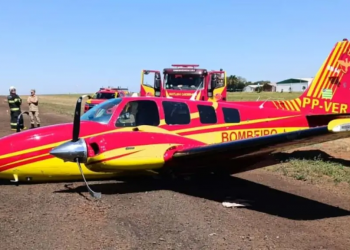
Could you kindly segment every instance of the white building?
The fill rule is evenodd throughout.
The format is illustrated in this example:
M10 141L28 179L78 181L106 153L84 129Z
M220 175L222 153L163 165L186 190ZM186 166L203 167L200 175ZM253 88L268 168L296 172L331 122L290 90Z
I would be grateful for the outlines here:
M304 92L312 82L313 78L290 78L276 83L276 92L289 92L290 90L293 92Z
M244 88L242 92L254 92L259 85L248 85L245 87Z

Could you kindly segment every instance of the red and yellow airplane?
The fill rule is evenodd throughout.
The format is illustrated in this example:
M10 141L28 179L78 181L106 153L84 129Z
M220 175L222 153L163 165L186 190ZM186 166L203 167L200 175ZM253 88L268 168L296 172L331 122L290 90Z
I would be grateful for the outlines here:
M209 172L225 170L228 174L237 173L268 165L262 163L264 159L274 153L297 147L343 138L350 137L350 74L349 70L350 42L344 39L336 44L309 87L299 98L287 101L235 102L214 102L158 97L125 97L108 100L94 107L80 117L82 97L78 99L73 123L60 124L38 128L6 136L0 139L1 150L0 157L0 178L15 181L44 181L77 180L82 176L91 179L109 178L120 175L143 171L158 174L187 174L199 171ZM101 195L92 191L86 183L90 193L96 197Z

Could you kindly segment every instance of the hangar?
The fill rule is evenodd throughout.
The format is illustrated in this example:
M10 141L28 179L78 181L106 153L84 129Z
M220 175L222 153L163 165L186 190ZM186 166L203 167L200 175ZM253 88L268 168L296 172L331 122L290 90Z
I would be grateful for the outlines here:
M290 78L276 83L276 92L289 92L291 89L291 92L304 92L311 83L313 79L314 78Z

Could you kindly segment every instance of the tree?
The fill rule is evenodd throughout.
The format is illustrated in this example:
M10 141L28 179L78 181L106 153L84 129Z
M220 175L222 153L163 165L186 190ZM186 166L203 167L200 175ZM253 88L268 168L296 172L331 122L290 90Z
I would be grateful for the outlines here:
M246 86L251 85L260 85L260 88L255 89L260 92L271 87L267 85L271 82L267 80L262 80L254 82L248 81L243 77L235 75L230 75L226 77L227 85L228 89L232 90L233 91L239 91L243 90Z
M242 77L234 75L231 75L227 77L227 82L228 88L235 90L242 90L246 85L246 79Z

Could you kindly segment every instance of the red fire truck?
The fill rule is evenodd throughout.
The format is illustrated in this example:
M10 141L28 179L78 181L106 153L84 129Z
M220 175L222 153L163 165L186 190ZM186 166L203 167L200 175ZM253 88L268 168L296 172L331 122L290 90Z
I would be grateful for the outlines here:
M126 96L130 95L129 94L128 88L123 88L119 87L115 88L114 87L110 87L104 88L106 87L102 87L92 96L88 96L89 99L86 102L84 108L84 113L90 109L97 104L99 104L109 99L121 97Z
M142 70L141 75L141 87L140 96L151 96L162 97L179 98L212 101L226 101L227 84L226 83L226 72L221 69L218 71L209 71L198 66L200 65L188 64L173 64L171 68L165 68L163 71L163 81L162 83L160 71L154 70ZM153 86L144 83L144 76L150 74L154 74L154 79Z

